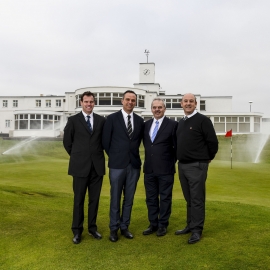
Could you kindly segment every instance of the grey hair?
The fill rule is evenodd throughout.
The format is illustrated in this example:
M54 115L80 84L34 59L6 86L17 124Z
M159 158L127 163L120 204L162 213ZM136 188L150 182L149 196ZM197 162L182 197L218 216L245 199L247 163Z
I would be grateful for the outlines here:
M166 104L164 100L165 99L160 98L156 97L158 98L154 98L152 101L151 106L152 109L153 103L155 101L161 101L162 102L164 107L166 108Z

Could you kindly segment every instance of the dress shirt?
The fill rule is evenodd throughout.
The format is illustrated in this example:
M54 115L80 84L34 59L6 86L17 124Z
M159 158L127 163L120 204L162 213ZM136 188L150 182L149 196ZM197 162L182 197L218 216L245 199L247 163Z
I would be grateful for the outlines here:
M152 138L152 134L156 125L156 121L160 122L159 123L158 128L159 129L162 123L165 116L161 117L163 118L157 119L153 118L153 122L149 132L150 138Z
M93 131L93 110L92 113L89 115L90 117L90 121L92 129ZM88 119L87 117L88 115L83 111L82 112L84 116L86 122Z
M133 116L133 112L132 112L129 114L128 114L122 109L121 109L123 116L123 117L126 127L128 127L128 115L132 116L130 118L130 119L132 127L133 132L134 130Z

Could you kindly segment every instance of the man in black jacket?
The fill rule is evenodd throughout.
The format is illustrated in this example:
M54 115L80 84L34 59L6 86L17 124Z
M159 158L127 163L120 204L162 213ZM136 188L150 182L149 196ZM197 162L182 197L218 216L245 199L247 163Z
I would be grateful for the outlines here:
M143 233L143 235L148 235L154 233L156 230L156 236L164 236L167 231L167 227L169 223L169 218L171 213L172 197L172 191L174 180L176 156L176 134L177 122L166 117L164 114L166 110L165 104L163 100L159 98L156 98L152 101L151 108L154 118L146 122L145 124L143 141L145 149L144 176L144 181L146 193L146 200L148 211L148 217L150 225Z
M183 194L187 204L187 225L183 230L179 230L174 233L177 235L186 234L190 232L192 233L188 241L189 245L198 242L201 238L205 217L205 184L207 176L208 166L210 162L215 156L218 150L218 140L212 123L210 119L196 111L196 107L197 103L194 94L188 93L183 96L181 103L185 116L179 122L176 134L177 138L177 153L179 176Z
M103 131L102 142L105 150L109 158L108 164L109 170L109 175L111 188L110 192L111 196L110 205L110 238L109 236L110 241L114 242L118 241L118 230L120 229L123 236L129 239L133 239L133 235L128 228L129 227L133 202L138 180L140 175L141 161L139 153L139 149L142 137L144 123L142 118L133 112L134 107L136 106L137 96L135 92L131 90L127 90L123 95L122 101L123 109L108 116ZM120 206L122 194L123 194L122 207Z
M100 193L102 185L103 177L105 173L105 161L103 149L101 141L103 126L105 122L105 118L92 112L95 104L95 99L94 94L88 91L83 93L81 96L81 100L82 112L68 118L68 121L64 129L64 136L63 141L64 147L70 156L68 174L73 176L74 205L73 210L72 230L74 235L73 243L78 245L81 241L81 235L83 231L84 211L84 205L86 190L88 189L89 200L88 209L88 233L97 239L102 239L101 235L97 230L96 220L99 202Z

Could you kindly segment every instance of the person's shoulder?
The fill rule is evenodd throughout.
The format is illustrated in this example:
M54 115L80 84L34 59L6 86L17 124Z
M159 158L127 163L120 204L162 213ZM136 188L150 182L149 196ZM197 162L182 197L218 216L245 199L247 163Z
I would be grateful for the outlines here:
M102 121L103 119L105 122L105 117L101 116L101 115L94 113L93 114L94 118L98 119Z
M122 114L121 110L110 114L106 117L107 120L110 119L108 120L112 119L111 120L117 117L121 114Z
M68 119L72 120L82 116L82 112L80 112L78 113L68 117Z
M192 117L198 118L204 120L208 119L209 121L210 119L210 118L198 112Z
M133 111L133 115L134 119L136 119L140 121L140 122L144 122L143 118L135 113ZM150 118L150 120L151 120L151 119Z
M173 119L171 119L165 116L163 121L167 121L171 124L175 125L179 123Z

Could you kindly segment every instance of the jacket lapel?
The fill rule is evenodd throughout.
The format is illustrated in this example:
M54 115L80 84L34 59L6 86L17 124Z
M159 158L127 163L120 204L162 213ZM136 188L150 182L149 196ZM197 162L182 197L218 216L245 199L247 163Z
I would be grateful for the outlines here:
M127 136L129 136L127 130L127 129L123 116L121 109L120 111L119 111L117 116L119 121Z

